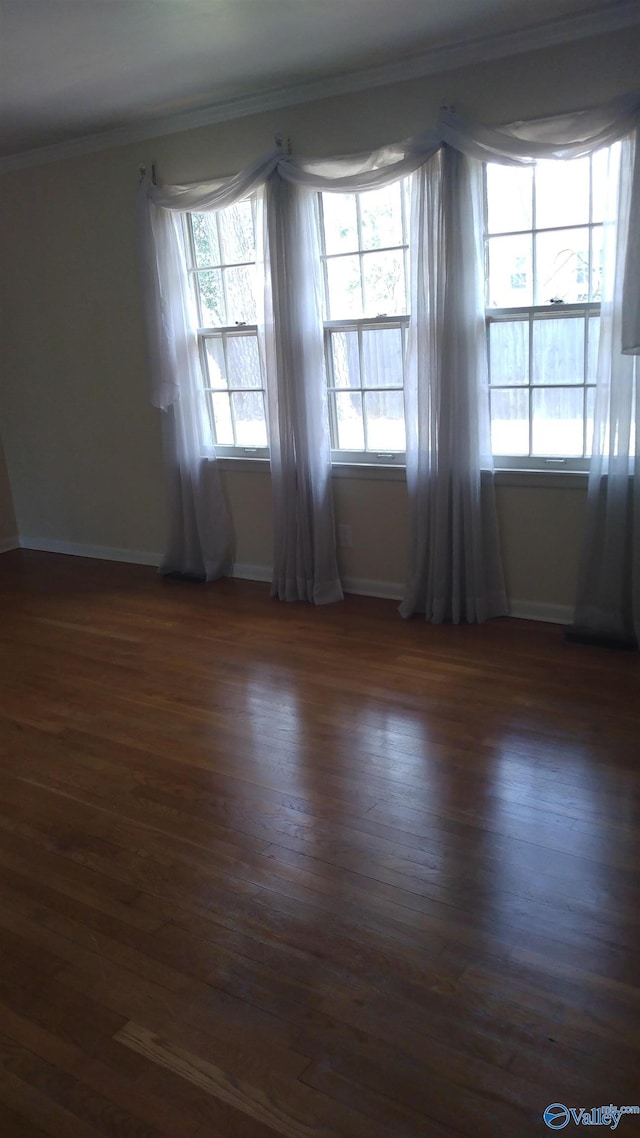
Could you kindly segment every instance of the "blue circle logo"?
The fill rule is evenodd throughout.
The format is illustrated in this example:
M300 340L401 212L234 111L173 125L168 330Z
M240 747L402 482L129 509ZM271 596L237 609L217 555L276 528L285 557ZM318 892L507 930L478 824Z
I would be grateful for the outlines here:
M543 1114L543 1119L546 1125L550 1128L556 1130L564 1128L568 1123L570 1119L570 1112L568 1108L562 1104L558 1103L553 1103L546 1108Z

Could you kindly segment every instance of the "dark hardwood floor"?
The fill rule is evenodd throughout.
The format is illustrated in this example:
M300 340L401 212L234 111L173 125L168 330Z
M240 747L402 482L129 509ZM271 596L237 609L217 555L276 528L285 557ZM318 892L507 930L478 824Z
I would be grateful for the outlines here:
M342 605L316 609L271 601L266 586L232 580L204 586L159 580L152 569L16 551L0 557L0 1137L19 1138L521 1138L552 1133L541 1116L551 1102L575 1109L640 1103L640 910L639 905L640 657L564 643L562 628L504 619L478 627L436 627L400 620L393 602L351 597ZM623 1138L640 1135L640 1116L627 1116L615 1130Z

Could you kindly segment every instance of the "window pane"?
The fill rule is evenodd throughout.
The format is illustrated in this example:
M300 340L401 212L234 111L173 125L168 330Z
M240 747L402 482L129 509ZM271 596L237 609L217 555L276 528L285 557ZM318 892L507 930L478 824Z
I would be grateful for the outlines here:
M404 406L402 391L395 392L368 392L364 394L364 402L368 450L373 451L401 451L405 449Z
M359 317L363 316L360 276L360 262L358 256L348 256L327 260L328 291L329 295L329 316L333 319L346 319L352 317Z
M534 319L533 328L533 345L532 382L538 384L582 384L584 375L584 338L585 330L584 319L578 318Z
M220 228L222 244L223 263L230 264L255 261L255 241L252 204L249 200L236 204L220 212Z
M397 328L363 329L362 338L363 387L386 387L395 385L403 387L403 354L401 329Z
M357 332L353 331L331 332L330 339L333 367L333 384L338 387L360 387L360 374Z
M222 274L220 270L210 270L198 273L201 319L202 326L224 326L226 322L226 317L222 281Z
M489 163L487 167L488 227L489 233L518 231L532 228L532 167L518 168Z
M322 206L324 222L325 250L327 254L350 252L358 249L358 237L356 207L356 199L354 194L322 193Z
M208 386L215 388L227 388L226 366L222 341L222 337L218 336L205 339L204 343L205 349L205 355L208 373Z
M236 442L238 446L258 447L267 446L267 439L263 397L262 392L247 391L231 394L236 432Z
M191 218L196 267L201 267L215 265L219 265L221 261L217 230L215 213L192 213Z
M214 419L216 443L219 445L234 445L233 429L230 409L229 396L225 394L212 394L211 397Z
M508 385L528 384L529 379L529 321L492 321L489 327L490 369L490 383L501 386Z
M490 238L488 243L489 255L489 284L488 307L510 307L531 305L533 301L532 276L532 252L531 235Z
M586 378L588 382L595 382L597 375L598 349L600 330L600 319L597 315L588 319L588 338L587 367Z
M363 256L364 307L366 316L405 314L408 310L404 270L404 257L401 251L379 253L370 253Z
M558 388L550 389L534 390L532 394L532 453L537 455L560 456L583 456L583 389Z
M491 402L491 433L493 453L499 455L529 455L529 406L528 391L515 389L507 391L493 389L490 394Z
M540 228L580 224L589 222L589 158L568 161L550 160L537 162L535 170L536 200L536 226Z
M574 302L586 302L589 298L589 230L584 228L537 234L536 241L537 271L535 304L547 304L557 299L567 303Z
M341 392L335 394L335 400L338 440L337 445L339 449L354 450L364 450L364 432L362 410L362 396L358 393L345 393Z
M246 266L227 269L223 270L227 297L227 321L229 325L239 322L250 323L256 323L256 308L254 291L255 277L255 266Z
M230 387L257 388L262 388L262 378L259 359L257 337L249 335L228 335L227 342L228 378Z
M362 193L360 199L362 234L362 248L367 249L378 249L402 244L401 188L399 182L379 190Z

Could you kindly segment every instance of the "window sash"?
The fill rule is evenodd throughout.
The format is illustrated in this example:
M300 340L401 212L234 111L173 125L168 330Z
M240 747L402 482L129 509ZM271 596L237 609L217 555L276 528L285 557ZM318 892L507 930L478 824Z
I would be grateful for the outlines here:
M409 315L394 317L376 317L357 320L338 320L326 321L324 326L325 366L333 461L345 463L374 463L384 465L403 465L405 458L405 448L382 448L369 445L370 440L365 405L366 398L387 393L404 393L404 387L407 331L409 324ZM373 385L364 382L364 333L377 330L399 331L401 338L401 366L400 381ZM358 357L359 383L346 386L336 383L332 337L339 332L355 333ZM361 417L364 447L360 448L340 447L338 400L339 395L359 396L362 409Z
M590 340L592 333L592 321L600 316L600 303L591 302L557 305L488 309L486 315L487 350L490 401L493 405L492 393L505 392L519 392L525 396L527 408L528 454L510 454L493 447L493 456L496 467L506 469L563 469L575 471L588 471L590 462L590 438L588 433L591 423L588 404L590 393L595 392L597 377L589 372L589 361L594 357L590 350ZM537 323L565 320L577 320L583 325L582 376L577 382L546 382L533 379L536 360L534 340L534 330ZM580 392L582 407L582 454L545 453L534 449L535 407L536 392ZM524 382L507 383L492 379L491 327L497 323L527 323L527 373ZM491 410L491 423L492 435L494 428L494 416Z

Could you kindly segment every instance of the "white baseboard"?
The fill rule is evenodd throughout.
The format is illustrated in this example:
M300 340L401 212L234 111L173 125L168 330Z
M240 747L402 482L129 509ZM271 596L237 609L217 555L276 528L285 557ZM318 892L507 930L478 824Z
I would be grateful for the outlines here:
M74 556L144 565L158 566L161 559L161 554L153 552L62 541L45 538L32 538L20 537L20 547L25 549L56 553Z
M403 594L403 586L397 583L373 580L345 577L341 582L345 593L349 593L386 599L400 600ZM232 576L236 578L270 583L272 579L272 570L270 566L239 563L233 567Z
M402 584L394 582L346 577L341 580L345 593L395 600L400 601L404 593L404 588Z
M127 563L158 566L161 560L161 553L54 540L47 538L17 538L0 540L0 553L21 547L27 549ZM521 600L510 600L509 605L509 615L514 618L566 625L571 624L573 619L573 606L557 605ZM399 601L403 595L402 583L347 577L342 580L344 592ZM271 566L242 563L236 563L232 572L233 578L265 582L270 582L272 578Z
M254 565L243 563L236 563L233 567L231 575L233 578L271 583L272 578L272 567L263 565Z
M514 618L565 625L571 624L574 617L574 607L567 605L558 605L516 600L510 600L509 605L509 615Z

